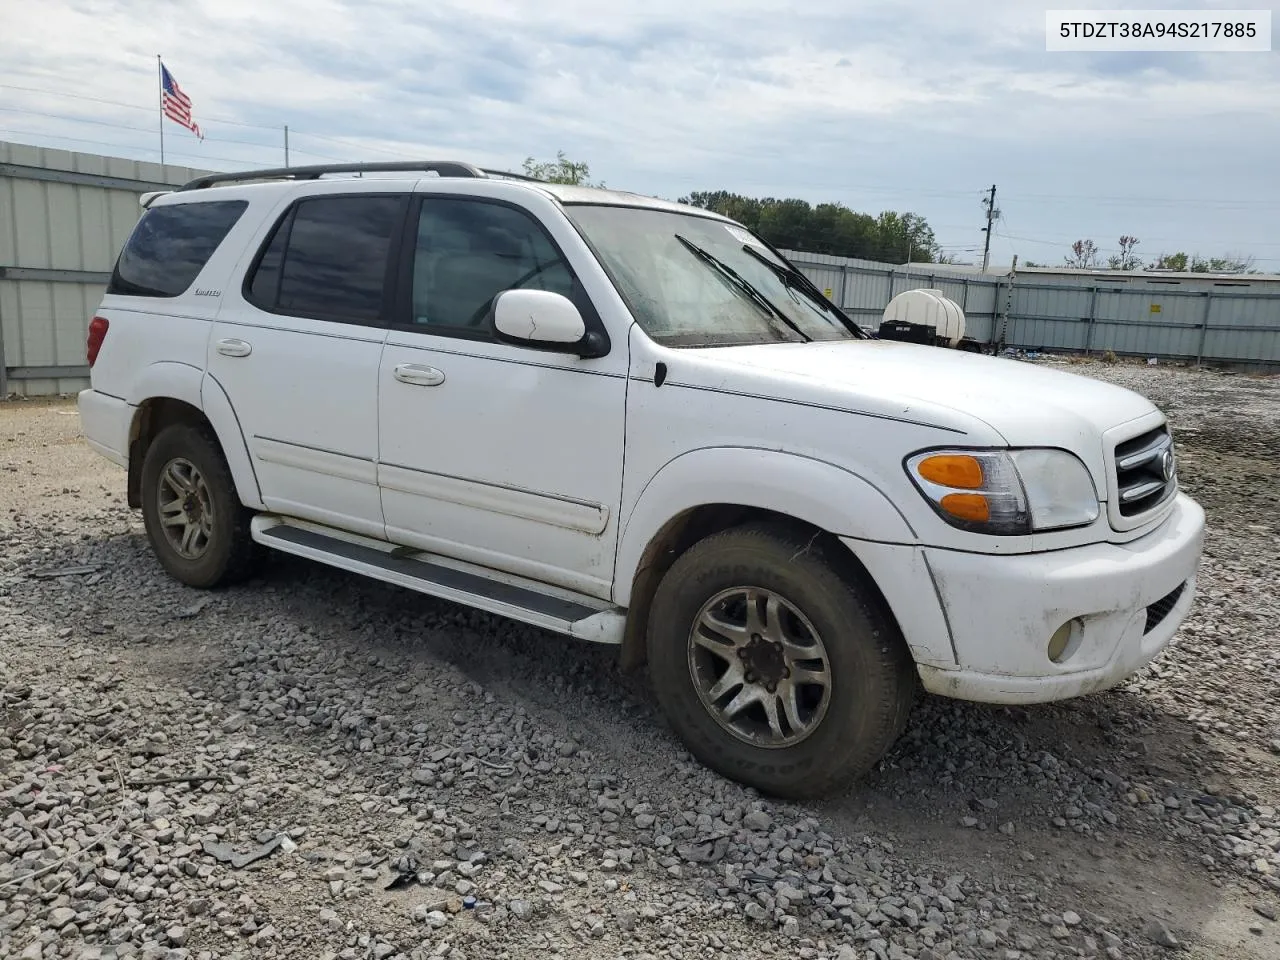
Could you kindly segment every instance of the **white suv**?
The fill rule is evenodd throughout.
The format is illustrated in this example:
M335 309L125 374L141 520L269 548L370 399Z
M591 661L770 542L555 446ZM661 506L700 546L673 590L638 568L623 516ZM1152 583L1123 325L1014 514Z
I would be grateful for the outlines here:
M245 577L261 544L589 641L619 645L624 667L648 663L659 702L690 751L715 770L780 797L827 794L873 766L903 730L916 690L997 704L1051 701L1110 688L1149 661L1168 643L1192 603L1205 513L1179 489L1166 417L1142 396L1095 381L1003 359L869 338L775 250L737 223L707 211L625 193L554 185L447 162L300 168L208 177L147 198L88 335L92 385L78 400L91 447L128 470L128 503L141 511L158 560L179 581L204 589Z

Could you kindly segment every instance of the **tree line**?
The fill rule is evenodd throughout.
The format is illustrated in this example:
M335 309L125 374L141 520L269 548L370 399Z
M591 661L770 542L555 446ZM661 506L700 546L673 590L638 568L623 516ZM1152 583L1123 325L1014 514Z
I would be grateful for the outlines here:
M710 210L740 222L777 248L892 263L953 263L955 258L944 256L926 219L918 214L886 211L875 216L856 212L841 203L812 204L800 199L754 198L722 190L693 192L678 202ZM1254 257L1233 255L1206 258L1184 252L1161 254L1147 264L1135 250L1141 241L1128 233L1118 238L1119 251L1104 259L1093 239L1077 240L1062 265L1083 269L1186 271L1205 273L1257 273ZM604 183L590 180L589 164L568 159L561 151L553 161L524 160L524 174L549 182L604 187ZM1027 260L1026 267L1052 266Z
M908 262L919 263L939 262L940 253L933 230L923 216L909 212L886 211L874 216L857 212L840 203L820 203L815 206L801 199L753 198L725 191L692 192L678 202L713 211L737 220L777 248L894 263Z
M1162 253L1148 263L1135 251L1140 242L1137 237L1126 234L1118 239L1119 250L1104 260L1093 239L1081 239L1072 244L1070 253L1064 257L1064 266L1079 269L1105 269L1129 271L1169 271L1203 273L1257 273L1254 257L1244 255L1228 255L1208 258L1184 252ZM1027 267L1048 267L1050 264L1027 261Z
M908 262L917 263L945 262L933 231L923 216L909 212L884 211L875 216L859 213L840 203L822 203L815 205L800 199L753 198L722 190L693 192L677 202L706 209L737 220L776 248L894 263ZM553 161L540 161L530 157L524 161L524 174L549 182L591 186L605 186L590 179L589 164L570 160L561 151Z

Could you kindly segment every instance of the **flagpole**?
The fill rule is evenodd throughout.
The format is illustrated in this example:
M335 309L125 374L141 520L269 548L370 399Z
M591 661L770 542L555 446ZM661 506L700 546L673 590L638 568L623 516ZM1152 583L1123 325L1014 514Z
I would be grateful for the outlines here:
M163 68L161 55L157 54L159 92L159 104L160 108L159 119L160 147L160 162L163 170L165 164L164 143L164 133L163 78Z

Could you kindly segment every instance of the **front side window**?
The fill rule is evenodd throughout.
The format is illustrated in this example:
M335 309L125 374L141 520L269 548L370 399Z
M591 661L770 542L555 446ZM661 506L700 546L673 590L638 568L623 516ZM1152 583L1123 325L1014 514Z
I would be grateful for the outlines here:
M503 291L516 288L549 290L573 298L575 291L574 274L540 224L529 214L507 205L473 199L429 197L422 203L411 270L412 292L412 326L461 335L487 335L485 321L494 298Z
M405 202L401 195L363 195L313 198L299 202L277 226L246 287L246 299L263 310L295 316L358 323L376 323L381 319L385 300L388 259Z
M674 211L588 204L566 205L567 213L594 250L642 329L656 341L672 346L725 346L739 344L863 338L856 325L813 289L807 281L748 231L716 219Z
M247 207L247 202L238 200L175 203L154 207L146 211L135 226L118 259L106 292L119 295L170 298L180 296L189 288Z

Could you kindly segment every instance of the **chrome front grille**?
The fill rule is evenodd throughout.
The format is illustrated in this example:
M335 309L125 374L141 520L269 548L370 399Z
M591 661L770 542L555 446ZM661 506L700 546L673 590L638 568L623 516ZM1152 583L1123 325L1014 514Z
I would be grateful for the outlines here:
M1164 425L1116 445L1114 459L1118 511L1124 518L1135 518L1159 506L1175 493L1177 488L1176 466L1172 438Z

